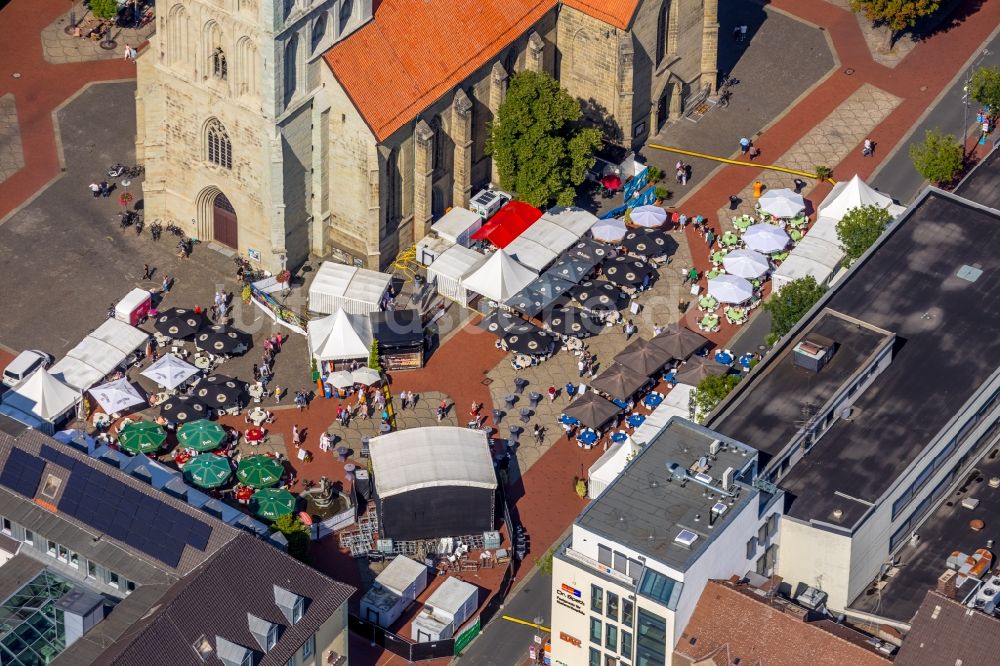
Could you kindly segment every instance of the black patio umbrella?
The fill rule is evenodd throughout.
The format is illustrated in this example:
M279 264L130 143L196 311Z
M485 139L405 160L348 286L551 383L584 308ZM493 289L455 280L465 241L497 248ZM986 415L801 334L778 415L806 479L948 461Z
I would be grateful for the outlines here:
M222 375L214 375L206 378L196 387L195 396L207 406L219 410L224 410L244 407L250 402L246 383L234 378Z
M214 325L198 333L195 338L195 345L199 348L214 354L229 356L245 353L250 347L252 338L248 333L223 325Z
M609 257L609 249L607 246L589 238L583 238L576 244L565 251L564 256L573 257L590 261L592 266L596 265Z
M676 382L685 384L691 386L696 386L705 378L711 376L720 376L729 373L729 367L718 363L711 359L695 356L679 367L675 377Z
M708 339L684 326L675 323L670 325L660 334L651 339L651 343L662 349L678 361L685 361L694 353L708 344Z
M187 395L175 395L160 404L160 415L172 423L180 424L208 417L208 408L198 397Z
M178 308L170 308L159 312L154 324L154 329L160 333L174 339L181 339L188 338L199 332L205 322L204 313L197 313L193 310Z
M572 297L586 309L594 311L601 310L606 311L623 309L628 303L630 299L621 289L603 280L584 281L571 291Z
M590 382L591 387L609 395L612 399L627 400L649 382L649 377L633 370L618 363L613 363Z
M554 275L543 274L507 301L505 305L530 317L535 316L564 293L573 287L573 283Z
M590 391L574 399L564 411L566 415L576 418L583 426L597 429L602 427L615 416L621 412L620 408L605 398L592 391Z
M655 278L657 274L655 269L645 261L626 256L618 256L606 262L604 274L607 280L613 284L620 286L636 287L642 284L647 274L651 280Z
M553 275L572 283L575 284L584 279L593 269L593 265L587 260L578 257L564 256L545 272L546 275Z
M524 323L524 320L509 313L498 309L479 322L478 327L499 337L503 337L504 332L514 326Z
M622 365L647 376L651 376L659 372L672 357L669 353L642 338L637 338L622 351L614 357L614 361Z
M527 322L523 323L513 327L504 334L503 339L509 351L532 355L541 355L549 353L553 348L555 340L554 336Z
M533 317L542 311L546 305L545 298L537 292L533 291L530 287L526 287L513 296L505 302L506 306L529 317Z
M646 257L672 256L678 248L677 242L661 229L649 228L636 228L628 232L624 237L621 243L629 252Z
M597 322L579 308L571 307L552 308L544 314L544 320L552 332L561 335L583 338L599 334L604 326Z

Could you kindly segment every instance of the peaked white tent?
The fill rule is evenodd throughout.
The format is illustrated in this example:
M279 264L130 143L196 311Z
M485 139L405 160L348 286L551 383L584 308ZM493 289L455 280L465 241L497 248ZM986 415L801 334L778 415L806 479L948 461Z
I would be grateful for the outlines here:
M143 397L127 378L123 378L92 388L89 392L105 411L109 414L121 411L135 405L146 402Z
M588 497L595 500L615 479L624 469L630 459L640 448L631 437L627 436L625 440L612 444L608 449L588 470Z
M52 425L72 412L81 398L80 392L55 378L44 369L40 368L19 385L6 394L0 407L0 412L34 427L34 422L40 420ZM18 418L18 413L29 416L27 420Z
M311 320L308 324L307 333L310 351L317 361L331 361L367 358L373 338L372 330L369 316L350 314L344 310L339 310L334 314L323 318Z
M199 372L197 368L172 354L165 354L140 374L151 379L160 385L170 389L175 388L191 377Z
M537 273L514 260L511 256L501 249L493 253L488 260L484 263L473 273L463 280L465 289L481 294L490 300L502 303L509 299L537 277Z
M541 271L557 259L559 254L577 242L582 235L575 232L548 219L543 216L505 247L504 251L520 263L536 271Z
M828 217L838 221L851 209L863 206L870 205L886 209L894 205L891 198L873 189L856 174L851 180L838 182L820 205L818 209L818 217Z
M541 220L546 220L558 225L571 232L578 238L583 236L599 220L596 216L586 210L576 207L554 207L542 215Z
M430 265L427 270L428 280L436 280L438 293L464 305L468 304L468 296L464 284L464 279L482 265L487 260L484 254L459 245L453 245L440 254Z
M324 314L331 314L341 309L353 314L362 314L377 311L381 300L391 281L391 275L366 269L323 261L309 288L309 310Z

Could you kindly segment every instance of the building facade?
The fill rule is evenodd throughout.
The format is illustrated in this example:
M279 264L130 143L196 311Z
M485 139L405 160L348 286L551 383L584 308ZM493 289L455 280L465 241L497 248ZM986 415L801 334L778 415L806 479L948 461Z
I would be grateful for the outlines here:
M484 3L411 0L169 0L158 7L157 34L138 59L137 159L145 165L144 200L147 217L173 221L197 238L226 246L272 270L299 266L311 253L379 270L428 232L431 221L453 206L466 205L478 189L499 180L485 149L488 127L504 97L511 74L526 69L551 73L580 101L588 118L606 129L609 140L634 148L682 111L684 104L714 91L718 32L717 1L626 0L609 9L595 0L516 0Z

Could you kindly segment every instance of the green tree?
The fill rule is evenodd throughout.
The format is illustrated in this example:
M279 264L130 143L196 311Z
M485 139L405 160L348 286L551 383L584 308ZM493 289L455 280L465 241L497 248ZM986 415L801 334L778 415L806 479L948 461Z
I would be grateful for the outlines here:
M794 326L822 296L826 290L824 286L819 285L811 275L791 282L782 287L780 291L765 302L763 306L772 316L771 333L768 337L768 344L772 344L791 330Z
M553 200L559 205L571 205L575 198L575 187L584 181L587 172L595 163L595 153L601 144L602 136L600 130L580 126L582 113L579 102L572 97L548 74L523 70L512 77L506 97L489 129L485 153L493 157L500 176L501 186L516 193L517 197L536 207L548 206Z
M927 130L923 142L911 145L909 151L911 160L917 172L928 180L937 185L950 183L961 171L964 163L965 155L964 146L952 135L942 133L939 129Z
M877 206L867 205L849 210L836 226L837 235L849 260L853 262L872 246L887 227L892 218L891 214L885 209Z
M117 16L118 10L117 0L90 0L90 9L94 16L100 19L109 19Z
M1000 68L992 67L981 67L972 74L969 83L969 93L972 98L981 104L990 106L991 112L996 113L1000 108Z
M914 26L921 17L927 16L937 11L940 6L940 0L851 0L852 11L861 12L883 33L883 49L889 52L895 38L901 31Z
M382 373L382 368L380 360L380 353L378 340L373 340L371 344L368 363L368 367Z
M309 551L311 543L311 528L304 524L298 516L292 515L280 516L273 524L272 527L283 534L288 542L288 554L305 563L310 563Z
M710 376L701 380L693 392L692 398L696 409L696 418L700 421L707 417L715 408L735 387L741 381L741 375L727 374L719 376Z
M553 563L554 547L550 547L542 556L543 557L535 559L536 566L542 574L552 575Z

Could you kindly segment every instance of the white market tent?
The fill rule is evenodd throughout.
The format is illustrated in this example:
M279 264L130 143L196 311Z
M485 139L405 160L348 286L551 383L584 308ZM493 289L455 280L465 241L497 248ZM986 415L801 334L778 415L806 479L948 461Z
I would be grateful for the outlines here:
M480 294L493 301L501 303L505 302L535 279L537 278L537 272L517 262L504 250L500 249L493 253L478 269L463 280L464 289Z
M130 354L143 346L149 338L148 334L141 330L117 319L108 319L88 336L107 343L126 355Z
M838 182L818 208L818 217L827 217L839 221L851 209L867 205L871 205L887 209L894 205L891 198L873 189L856 174L851 180Z
M41 425L41 429L50 435L54 430L53 424L73 412L81 398L81 393L52 376L44 368L39 368L23 382L4 395L0 408L0 412L32 427Z
M378 496L382 499L415 490L443 486L457 486L495 490L497 482L486 434L482 431L450 426L433 426L398 431L372 438L369 443L370 453Z
M328 361L347 360L368 357L373 337L369 314L351 314L343 310L339 310L333 315L308 321L307 336L310 352L317 361Z
M391 276L387 274L332 262L323 262L309 288L309 310L323 314L331 314L341 309L351 314L365 314L379 310L379 304L391 281Z
M586 234L590 229L599 220L596 216L589 212L580 208L574 207L554 207L541 216L540 221L549 221L569 231L574 234L579 238Z
M811 276L821 285L826 285L838 269L844 257L844 253L839 244L834 244L822 239L815 238L810 231L772 275L772 289L775 294L787 284L795 280Z
M98 383L127 360L131 354L142 347L149 338L148 334L126 323L113 319L108 319L66 354L67 355L50 369L50 373L56 378L82 392L87 390Z
M623 441L612 444L609 448L588 470L588 498L593 499L598 497L614 480L623 471L631 456L638 451L640 447L629 436Z
M487 260L486 256L479 252L459 245L453 245L438 256L427 269L427 276L429 281L436 281L438 293L461 304L466 305L469 299L463 280L474 272Z
M482 225L483 220L481 216L465 208L456 206L449 211L432 225L431 229L441 238L464 247L468 247L471 234L475 233Z
M582 235L568 229L547 219L543 216L517 237L503 249L522 264L536 271L540 272L556 260L559 254L576 243Z

